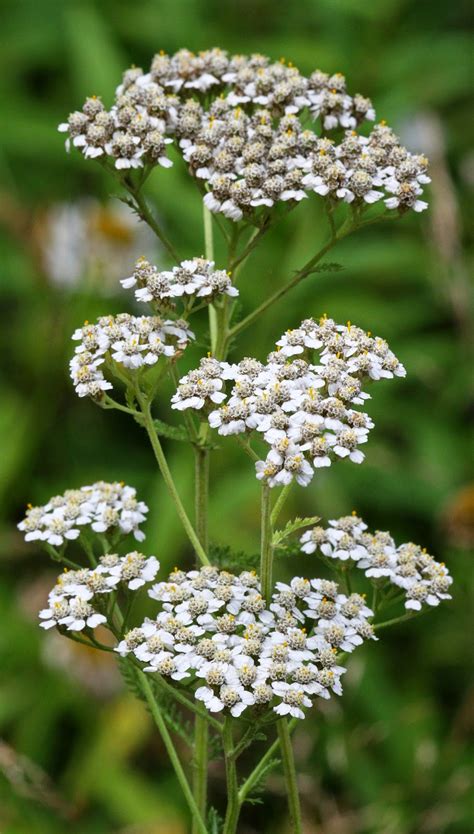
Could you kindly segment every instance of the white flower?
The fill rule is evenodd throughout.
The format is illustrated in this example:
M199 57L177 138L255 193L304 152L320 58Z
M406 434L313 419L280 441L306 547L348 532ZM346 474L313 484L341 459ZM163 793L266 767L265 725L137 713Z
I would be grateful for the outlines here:
M58 623L66 625L67 630L72 631L80 631L87 627L93 629L99 625L106 622L106 617L102 614L97 613L90 604L81 598L76 598L71 600L68 615L62 618Z
M176 680L194 675L199 683L193 694L212 712L225 711L236 717L254 704L271 704L280 714L304 715L302 708L311 706L313 696L329 698L329 691L341 693L340 677L345 670L336 664L336 646L344 646L349 651L373 635L366 618L374 614L357 593L348 597L338 593L336 584L322 580L310 582L295 576L289 586L279 582L268 607L262 599L258 577L253 572L245 571L238 576L209 566L187 572L175 569L166 582L158 582L149 592L149 596L159 602L160 609L154 620L145 620L142 626L129 632L115 649L122 654L133 652L136 658L147 665L144 671L154 671ZM306 624L313 634L309 638Z
M77 490L67 490L63 495L55 496L43 507L28 507L25 519L17 527L24 533L27 541L34 540L44 541L55 547L59 547L66 541L77 539L81 532L81 528L89 527L95 532L106 533L110 530L120 530L125 534L132 533L137 540L143 540L144 535L138 526L145 520L148 509L145 503L136 499L136 490L122 483L108 483L101 481Z
M238 296L238 290L232 285L230 275L223 270L216 270L213 262L200 257L184 261L170 271L160 272L145 259L141 257L137 262L132 277L120 281L125 288L136 287L135 296L138 301L154 301L165 306L170 303L170 299L193 296L210 301L216 297L223 294L233 297Z
M398 548L389 533L380 531L372 534L367 531L367 526L360 518L354 515L331 520L327 529L319 526L305 532L300 539L301 549L305 554L320 551L323 556L344 562L350 559L356 562L356 567L364 571L366 576L379 584L390 583L405 593L404 606L409 610L421 611L424 605L437 606L440 601L451 598L449 591L452 580L444 564L439 563L422 549L412 543L401 544ZM359 607L364 617L371 616L366 606L360 606L360 602L352 598L351 603ZM310 608L317 610L317 600L313 599ZM349 637L348 642L354 644L353 637ZM337 623L337 617L331 621Z
M110 381L106 381L101 367L110 359L133 372L145 367L153 365L163 356L167 358L173 357L185 348L194 335L185 322L180 320L164 320L158 316L145 316L137 317L126 314L100 317L95 325L86 324L75 331L72 338L80 342L70 363L71 375L78 395L100 398L103 391L113 388Z
M277 681L272 683L272 688L274 692L281 700L279 704L273 708L273 711L279 715L290 715L297 718L304 719L305 715L302 707L309 707L313 704L302 687L296 683L289 683Z

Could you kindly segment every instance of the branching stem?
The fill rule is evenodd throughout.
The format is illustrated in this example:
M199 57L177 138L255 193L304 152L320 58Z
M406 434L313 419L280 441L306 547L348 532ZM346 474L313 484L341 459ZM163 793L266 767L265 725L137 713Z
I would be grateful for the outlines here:
M277 722L277 724L286 788L289 810L294 834L303 834L300 803L299 796L294 758L288 721L285 716Z
M158 729L180 785L192 816L193 823L200 834L208 834L207 828L197 805L185 774L164 719L153 694L150 684L144 672L138 671L137 676L140 686L149 706L150 712Z
M273 558L272 536L271 509L270 488L265 482L262 486L261 499L261 543L260 566L260 577L262 593L268 605L270 601L272 592Z
M187 514L177 490L156 431L151 413L149 404L140 393L136 393L142 410L144 425L147 432L158 464L169 493L175 505L176 510L185 531L200 561L204 565L209 565L210 562L206 553Z
M224 725L223 738L227 792L227 807L223 830L223 834L234 834L237 830L237 825L240 811L240 807L236 765L236 758L233 741L232 722L232 718L226 717Z

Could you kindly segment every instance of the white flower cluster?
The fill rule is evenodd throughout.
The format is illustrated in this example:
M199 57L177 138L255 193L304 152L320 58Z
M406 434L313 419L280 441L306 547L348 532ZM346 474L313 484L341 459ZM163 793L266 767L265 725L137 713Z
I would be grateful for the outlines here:
M145 521L148 508L144 502L137 500L135 488L117 482L109 483L100 481L91 485L72 490L68 490L63 494L52 497L45 506L28 506L25 518L18 524L18 528L25 533L25 541L43 541L55 547L59 547L66 541L78 538L83 528L89 528L96 533L106 533L119 531L124 535L132 533L137 541L141 541L146 537L140 529L140 524Z
M95 569L66 570L58 578L56 584L48 596L48 607L40 611L41 627L47 629L57 626L65 626L68 631L80 631L87 627L92 629L106 621L106 616L95 609L96 598L116 590L121 583L130 590L134 590L154 580L159 569L159 562L154 556L148 557L135 551L123 556L109 554L102 557Z
M142 96L127 95L124 81L123 93L117 96L114 106L108 112L99 98L95 96L87 98L81 111L75 111L69 115L68 121L59 125L58 130L67 133L66 147L68 151L71 144L82 152L85 158L95 159L109 157L117 169L141 168L145 164L171 167L172 163L166 152L166 147L174 141L166 135L169 119L176 113L175 106L179 102L171 102L158 89L155 97L151 91L144 91Z
M116 649L122 655L132 654L145 665L145 671L158 673L174 680L192 678L199 684L194 694L212 713L226 709L235 717L252 705L270 705L276 714L305 718L304 708L310 707L314 696L328 698L331 692L342 694L340 678L345 669L337 664L337 652L350 652L366 639L375 638L367 618L373 614L361 596L339 594L337 584L326 580L294 578L290 584L278 583L269 608L262 597L256 573L246 571L237 576L211 566L186 573L176 568L167 581L156 584L147 593L160 603L162 609L154 620L148 619L139 627L130 631Z
M301 201L312 191L329 199L372 204L385 197L385 207L422 211L428 205L418 197L424 192L422 186L430 181L426 173L428 163L425 157L411 154L402 146L393 131L383 124L375 126L368 138L349 130L339 146L327 138L319 139L315 133L303 128L298 116L284 116L275 128L269 111L261 110L250 116L239 109L226 111L219 99L209 113L201 114L202 126L198 133L181 139L180 146L194 176L205 180L208 190L203 200L210 211L222 213L236 222L254 208L260 206L272 207L276 201ZM200 111L199 103L192 101L184 106L190 111Z
M182 411L190 408L199 410L206 406L222 403L227 395L222 391L224 380L232 377L225 375L231 372L231 366L224 362L219 361L211 357L201 358L199 368L192 370L180 379L178 388L171 400L172 408Z
M112 383L105 379L101 366L108 360L113 360L128 370L134 370L156 364L161 357L170 358L177 357L194 337L186 322L181 320L165 320L158 316L144 316L138 317L123 313L116 316L104 316L99 318L96 324L86 323L74 332L72 339L80 342L70 363L70 371L77 395L82 396L100 397L103 391L113 388Z
M345 561L352 560L358 568L362 569L367 577L374 580L385 580L405 591L405 608L420 611L423 605L437 606L441 600L450 599L449 589L452 583L452 579L445 565L438 562L422 548L412 543L406 543L397 547L391 535L387 532L377 531L373 534L367 531L367 526L356 514L329 521L329 528L318 526L304 533L301 539L301 550L306 553L312 553L318 550L327 558Z
M427 208L427 203L419 198L423 192L422 186L430 182L427 172L428 162L425 156L412 154L399 144L399 140L391 128L382 123L374 127L368 138L349 130L339 146L327 139L318 140L315 151L303 166L305 174L302 180L303 187L320 195L350 203L357 201L372 204L383 198L386 208L405 210L411 208L418 213Z
M175 139L193 175L205 181L208 192L204 199L209 209L237 221L260 206L270 207L277 201L299 201L312 191L330 198L373 203L385 195L387 208L422 210L427 205L419 199L426 176L427 160L409 153L383 122L367 138L352 132L365 120L374 121L375 113L369 98L348 95L344 76L337 72L331 76L318 70L305 78L294 65L271 61L263 55L231 56L216 48L196 55L184 49L171 56L160 53L154 57L148 74L137 68L126 70L109 113L98 98L87 98L82 111L74 112L58 129L68 134L68 140L90 158L109 156L117 168L140 167L144 165L172 165L166 154L166 145ZM347 136L339 146L304 127L308 115L320 119L324 130L344 128ZM213 99L203 101L210 90Z
M223 294L234 297L239 294L237 289L232 285L230 274L224 270L217 270L213 261L209 261L203 258L195 258L183 261L177 266L170 270L161 272L146 259L142 257L137 262L132 276L121 281L122 287L127 288L137 287L134 295L139 302L155 302L160 306L173 306L173 301L178 298L194 296L205 301L212 301L218 296Z
M201 115L202 128L192 136L181 139L180 143L185 161L189 162L191 174L206 181L208 191L203 200L209 211L222 213L236 222L255 208L261 206L271 207L278 201L299 201L307 197L303 186L304 168L312 150L317 144L317 136L311 130L304 130L296 116L284 116L274 128L271 113L262 109L249 117L241 108L224 110L223 103L219 99L209 112ZM190 102L184 106L189 110L200 110L199 103Z
M226 403L208 414L209 424L222 435L258 432L271 448L265 460L256 462L257 479L266 480L271 487L288 484L294 479L302 486L307 486L317 468L330 466L335 458L346 458L359 464L365 458L359 446L366 442L373 423L367 414L352 407L364 403L371 396L361 389L366 381L405 375L405 369L384 341L350 324L338 325L331 319L323 318L318 322L307 318L297 329L287 331L277 343L278 350L270 354L265 365L254 359L245 359L234 365L211 359L202 359L199 369L191 371L182 379L172 399L172 407L178 409L211 407L212 403ZM307 358L313 350L318 352L318 363L314 364ZM228 396L223 390L226 380L232 380L233 386Z

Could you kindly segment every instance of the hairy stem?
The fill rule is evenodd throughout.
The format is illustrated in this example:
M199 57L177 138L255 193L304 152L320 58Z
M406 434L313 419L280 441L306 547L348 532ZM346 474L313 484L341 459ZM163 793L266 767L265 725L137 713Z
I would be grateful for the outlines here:
M196 715L194 723L193 772L192 786L194 798L202 816L206 819L207 807L207 792L209 745L209 725L206 718ZM195 524L198 537L205 551L208 552L208 504L209 482L209 450L204 446L195 444ZM207 423L202 423L199 440L205 444L209 427ZM193 821L192 834L199 834L196 821Z
M271 511L270 488L266 483L262 485L261 502L261 542L260 577L262 593L267 603L271 601L272 587L272 565L273 559L272 536Z
M148 434L151 444L163 478L167 487L169 493L175 505L176 510L184 529L200 561L204 565L209 565L210 563L206 553L199 539L193 526L190 521L179 496L154 425L149 405L140 394L138 396L143 415L144 425Z
M237 826L240 810L235 751L233 743L232 722L232 718L226 717L224 725L223 738L227 791L227 807L223 830L223 834L236 834Z
M166 681L161 675L154 675L154 682L165 692L202 720L205 719L207 723L220 733L222 732L222 725L217 719L213 718L207 710L199 705L197 701L192 701L185 695L181 691L177 686L173 686Z
M139 670L138 675L140 686L149 706L150 712L158 729L180 785L192 816L193 823L196 827L196 831L200 834L208 834L207 828L194 798L190 787L172 740L163 717L154 697L153 692L147 679L145 674Z
M196 532L203 548L207 553L208 549L208 504L209 482L209 450L203 446L195 445L195 522Z
M247 778L241 787L239 793L240 804L244 803L248 796L252 791L255 785L259 783L262 776L269 764L271 760L278 752L280 745L280 738L277 738L262 757L254 769ZM288 732L291 733L296 726L298 719L294 718L288 722Z
M293 482L291 482L283 487L280 493L271 513L271 521L272 527L275 525L279 517L281 511L285 503L291 489Z
M208 261L214 261L213 229L212 224L212 215L203 202L203 215L204 237L205 256ZM209 331L211 351L214 355L217 342L218 334L218 324L216 306L212 302L209 306Z
M277 723L283 767L289 810L294 834L303 834L300 803L296 776L296 772L291 739L287 718L282 718Z
M193 763L193 773L192 788L195 801L201 815L205 820L207 812L207 780L208 758L209 727L207 718L195 715L194 734ZM193 819L193 823L192 830L193 834L199 834L199 827L197 819Z

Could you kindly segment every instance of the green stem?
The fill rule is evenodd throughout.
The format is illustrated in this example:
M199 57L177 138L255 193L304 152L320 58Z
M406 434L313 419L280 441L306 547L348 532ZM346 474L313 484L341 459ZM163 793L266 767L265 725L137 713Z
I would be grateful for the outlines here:
M230 261L229 266L229 270L234 274L237 268L251 253L255 247L259 244L262 237L267 233L271 226L271 224L268 217L267 217L260 228L257 229L252 235L242 251L235 259Z
M209 481L209 450L203 446L197 445L195 448L195 524L196 532L203 548L207 553L208 547L208 503Z
M255 786L259 783L263 774L272 758L277 754L280 744L280 738L277 738L268 749L241 787L239 793L239 800L242 805ZM293 718L288 722L288 732L291 733L296 726L299 719Z
M203 202L203 219L205 256L208 261L214 261L213 229L212 226L212 215ZM217 311L215 305L211 303L209 306L209 330L211 351L214 355L218 336L218 320Z
M219 302L215 307L216 321L216 337L214 342L211 341L213 354L217 359L224 360L227 355L229 343L229 324L232 314L234 303L230 297L226 295ZM239 228L236 224L233 230L228 243L227 265L229 270L238 243L240 232ZM236 266L232 275L233 283L235 279L238 266Z
M206 819L207 805L207 789L209 746L209 726L206 716L202 717L196 715L194 726L193 777L192 788L196 803L202 815ZM208 551L208 504L209 482L209 451L205 445L195 445L195 524L198 537L205 551ZM202 423L199 440L205 444L209 427L207 423ZM192 829L193 834L199 834L195 820Z
M141 418L140 413L134 409L127 407L116 401L108 395L104 394L103 400L98 402L100 406L105 409L115 409L131 415L136 418Z
M261 496L261 548L260 571L260 577L262 593L267 603L271 601L272 587L272 565L273 559L272 536L271 511L270 489L267 484L263 484Z
M56 562L63 563L72 569L76 570L80 570L83 566L79 565L58 552L55 548L47 543L43 543L43 547L50 557Z
M238 435L234 435L234 438L238 444L249 457L255 462L261 459L259 457L251 447L249 441L245 441Z
M114 649L103 644L96 640L92 636L90 641L86 639L80 637L76 634L74 634L65 630L62 634L69 639L77 643L83 644L89 648L93 648L99 650L109 652L114 652Z
M79 543L83 549L87 556L89 560L92 567L95 568L97 565L97 560L94 554L93 549L91 544L86 540L85 535L81 535L79 539Z
M352 223L347 221L341 225L336 235L332 235L330 239L294 276L287 284L279 288L275 293L270 296L252 312L234 326L229 333L229 337L233 338L239 333L255 321L264 312L292 289L302 280L313 272L318 263L325 254L340 240L352 232L357 227Z
M206 715L203 717L196 715L194 727L193 773L192 789L196 804L203 818L206 818L207 808L208 747L209 737L209 727ZM199 834L199 827L197 822L194 818L192 830L193 834Z
M289 810L294 834L303 834L300 803L297 784L296 771L290 733L287 718L282 718L277 723L278 732L280 744Z
M342 569L342 571L343 576L347 594L350 596L352 592L352 588L350 576L350 567L346 567Z
M151 714L160 733L163 742L186 800L192 816L193 823L196 827L196 831L200 834L208 834L207 828L194 798L190 787L172 740L163 717L154 697L153 693L148 680L143 672L139 671L137 675L142 691L147 701Z
M223 830L222 834L236 834L237 826L240 810L239 794L238 787L235 752L233 743L232 722L232 718L226 717L224 725L223 738L227 791L227 807Z
M179 496L155 428L149 405L140 394L137 394L143 414L144 426L146 429L158 464L169 493L174 503L178 515L189 539L199 559L203 565L209 565L210 562L193 526L190 521Z
M220 722L214 718L203 708L196 702L192 701L185 695L181 691L178 687L170 685L164 678L157 674L154 676L154 680L159 687L171 697L183 705L187 709L202 719L206 719L210 726L220 733L222 732L222 726Z
M374 631L378 631L384 628L412 619L424 612L422 611L408 611L407 613L383 622L379 623L373 625Z
M271 513L271 520L272 528L276 523L282 509L291 489L293 482L290 483L283 487L280 493Z
M374 615L376 612L377 605L378 599L378 588L376 584L374 584L373 589L371 605L372 611L373 609Z
M173 246L150 211L144 198L140 191L132 186L124 179L123 184L132 197L132 206L139 216L153 231L176 263L180 263L180 258Z

